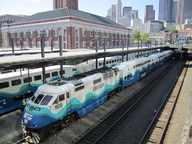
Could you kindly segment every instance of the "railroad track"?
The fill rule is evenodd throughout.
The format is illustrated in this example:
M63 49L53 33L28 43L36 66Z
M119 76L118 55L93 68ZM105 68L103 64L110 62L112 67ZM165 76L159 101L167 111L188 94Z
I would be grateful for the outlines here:
M151 123L147 129L143 137L140 142L140 144L145 143L161 143L165 134L166 130L170 120L172 114L176 104L181 88L186 74L188 68L186 67L185 67L182 72L179 78L180 79L176 79L166 96L162 104L159 108L156 114ZM186 65L189 65L189 61L188 62L187 60ZM172 92L172 88L175 86L174 90Z
M24 138L19 140L14 144L20 144L26 141L25 140Z
M178 61L174 61L172 64L167 67L168 68L154 78L144 86L136 93L131 96L131 98L126 101L118 107L109 115L102 121L93 128L91 129L78 140L74 143L78 144L99 143L104 143L106 139L110 136L110 133L115 126L118 126L119 122L138 104L157 83L166 75L177 62ZM126 93L126 91L121 92L124 93Z

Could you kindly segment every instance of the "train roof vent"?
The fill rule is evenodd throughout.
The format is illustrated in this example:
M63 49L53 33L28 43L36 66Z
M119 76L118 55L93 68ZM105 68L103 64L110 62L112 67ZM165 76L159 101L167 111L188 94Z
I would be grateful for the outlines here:
M48 85L59 86L69 83L66 81L62 80L58 80L56 81L55 81L48 83Z
M73 83L75 87L80 85L85 84L83 82L79 81Z

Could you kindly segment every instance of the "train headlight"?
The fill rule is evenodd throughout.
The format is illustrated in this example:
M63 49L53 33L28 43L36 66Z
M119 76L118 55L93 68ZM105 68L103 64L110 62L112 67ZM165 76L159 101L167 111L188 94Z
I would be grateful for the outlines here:
M40 111L42 109L38 108L33 109L36 111Z
M21 119L21 123L23 126L24 123L22 117Z
M30 106L28 103L27 105L28 109Z

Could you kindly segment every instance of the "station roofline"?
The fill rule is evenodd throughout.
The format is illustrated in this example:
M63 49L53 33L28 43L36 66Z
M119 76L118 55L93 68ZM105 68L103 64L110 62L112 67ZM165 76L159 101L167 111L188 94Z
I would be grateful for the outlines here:
M107 18L93 14L86 12L69 8L64 8L62 9L57 9L49 11L41 12L35 14L27 17L14 23L10 24L10 26L24 23L34 22L46 20L50 20L55 19L69 17L74 17L86 20L93 21L98 23L105 24L118 27L128 29L123 26Z

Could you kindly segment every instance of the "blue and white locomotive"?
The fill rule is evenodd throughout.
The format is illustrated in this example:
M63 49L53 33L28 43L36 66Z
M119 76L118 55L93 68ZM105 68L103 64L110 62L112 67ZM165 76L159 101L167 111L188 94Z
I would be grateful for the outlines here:
M172 51L167 51L160 53L152 55L154 56L145 57L134 60L123 62L111 68L104 68L87 72L86 73L78 74L68 78L51 82L40 86L31 99L27 104L23 112L21 121L25 131L38 143L39 141L44 140L47 136L55 131L60 129L64 127L74 120L82 117L106 101L108 96L115 93L117 91L122 88L132 84L151 72L153 69L158 67L169 59L172 54Z

